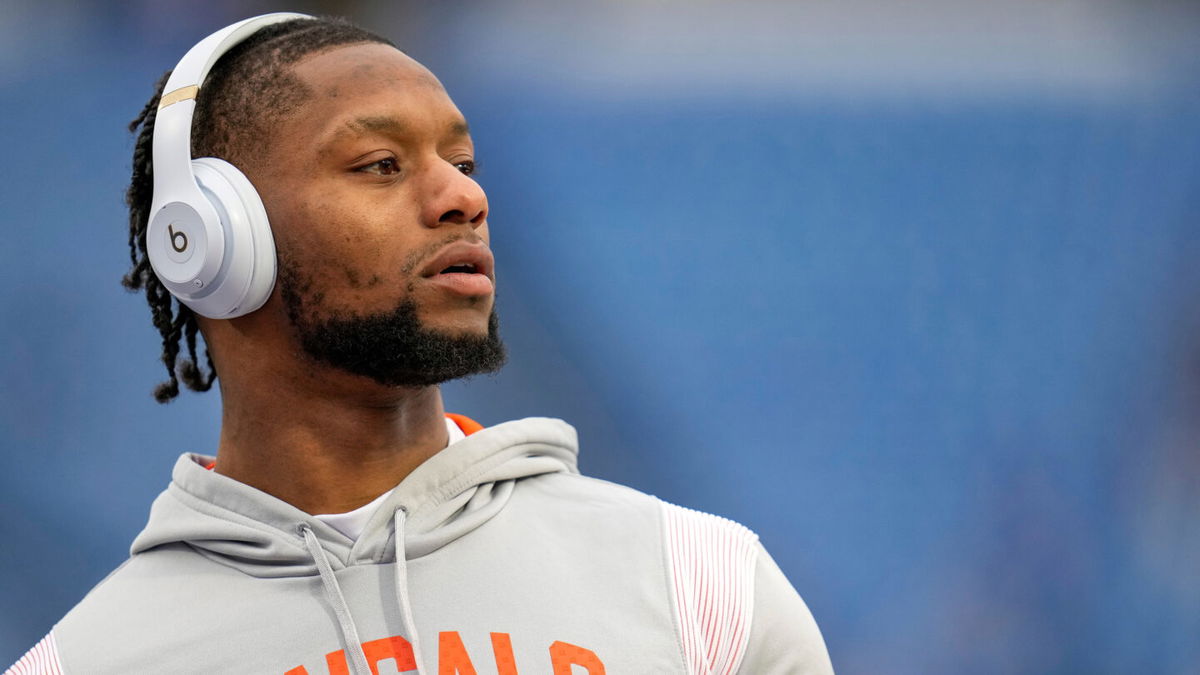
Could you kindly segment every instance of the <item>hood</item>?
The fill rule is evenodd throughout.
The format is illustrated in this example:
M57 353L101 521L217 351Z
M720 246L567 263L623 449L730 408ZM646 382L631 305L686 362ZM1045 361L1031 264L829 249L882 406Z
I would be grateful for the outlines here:
M398 547L409 560L425 556L486 523L504 508L518 479L556 472L578 473L576 431L560 419L528 418L483 429L453 444L424 462L401 482L370 519L357 542L318 519L266 493L204 468L211 458L186 453L176 462L170 486L154 501L147 526L133 542L132 556L169 544L185 543L206 557L256 577L314 576L319 571L301 530L308 528L337 567L395 561ZM403 546L395 546L393 516L401 508L406 514Z

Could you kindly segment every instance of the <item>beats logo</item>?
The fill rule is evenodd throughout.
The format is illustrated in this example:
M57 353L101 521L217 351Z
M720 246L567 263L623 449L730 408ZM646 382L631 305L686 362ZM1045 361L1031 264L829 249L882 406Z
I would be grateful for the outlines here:
M168 224L168 232L170 239L172 248L178 253L182 253L187 249L188 243L188 239L185 233L181 231L175 231L173 224Z

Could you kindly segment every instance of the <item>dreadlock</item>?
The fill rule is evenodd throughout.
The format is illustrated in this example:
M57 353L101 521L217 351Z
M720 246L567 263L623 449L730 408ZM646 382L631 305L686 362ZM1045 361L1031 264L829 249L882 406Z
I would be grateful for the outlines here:
M264 27L223 55L211 70L200 90L192 123L191 150L193 157L218 157L238 166L247 166L257 145L269 136L270 129L304 102L310 93L290 71L290 66L309 54L351 44L370 43L394 44L342 19L318 18L287 21ZM154 94L128 128L137 135L132 158L132 176L125 196L129 211L130 270L121 281L129 291L144 290L151 311L152 321L162 337L162 360L169 377L153 390L158 403L167 403L179 395L179 381L194 391L208 391L218 376L206 343L204 368L200 367L197 349L198 323L194 312L174 298L154 274L147 253L146 233L153 192L152 142L158 104L171 71L159 78ZM179 360L181 338L187 351L186 359Z

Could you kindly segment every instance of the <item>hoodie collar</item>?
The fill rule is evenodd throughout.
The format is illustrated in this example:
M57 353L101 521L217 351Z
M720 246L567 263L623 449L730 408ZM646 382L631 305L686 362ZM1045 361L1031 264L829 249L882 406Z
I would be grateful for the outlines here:
M355 542L324 522L268 494L204 468L211 458L186 453L177 460L169 487L154 501L148 523L131 548L133 556L167 544L184 543L210 559L258 577L309 576L318 572L299 527L307 524L336 569L357 564L382 563L396 561L393 515L401 507L408 513L402 548L408 560L425 556L482 525L504 508L518 479L555 472L578 473L576 431L560 419L528 418L483 429L437 453L408 474L377 510Z

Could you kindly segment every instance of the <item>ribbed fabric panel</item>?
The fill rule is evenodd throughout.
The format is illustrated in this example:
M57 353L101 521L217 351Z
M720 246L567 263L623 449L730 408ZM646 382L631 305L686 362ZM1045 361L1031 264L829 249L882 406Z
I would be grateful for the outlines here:
M747 647L753 608L754 583L758 537L752 532L734 521L663 502L665 536L683 654L692 675L730 675L737 672Z
M59 675L63 674L53 631L51 631L18 661L6 671L4 675Z

